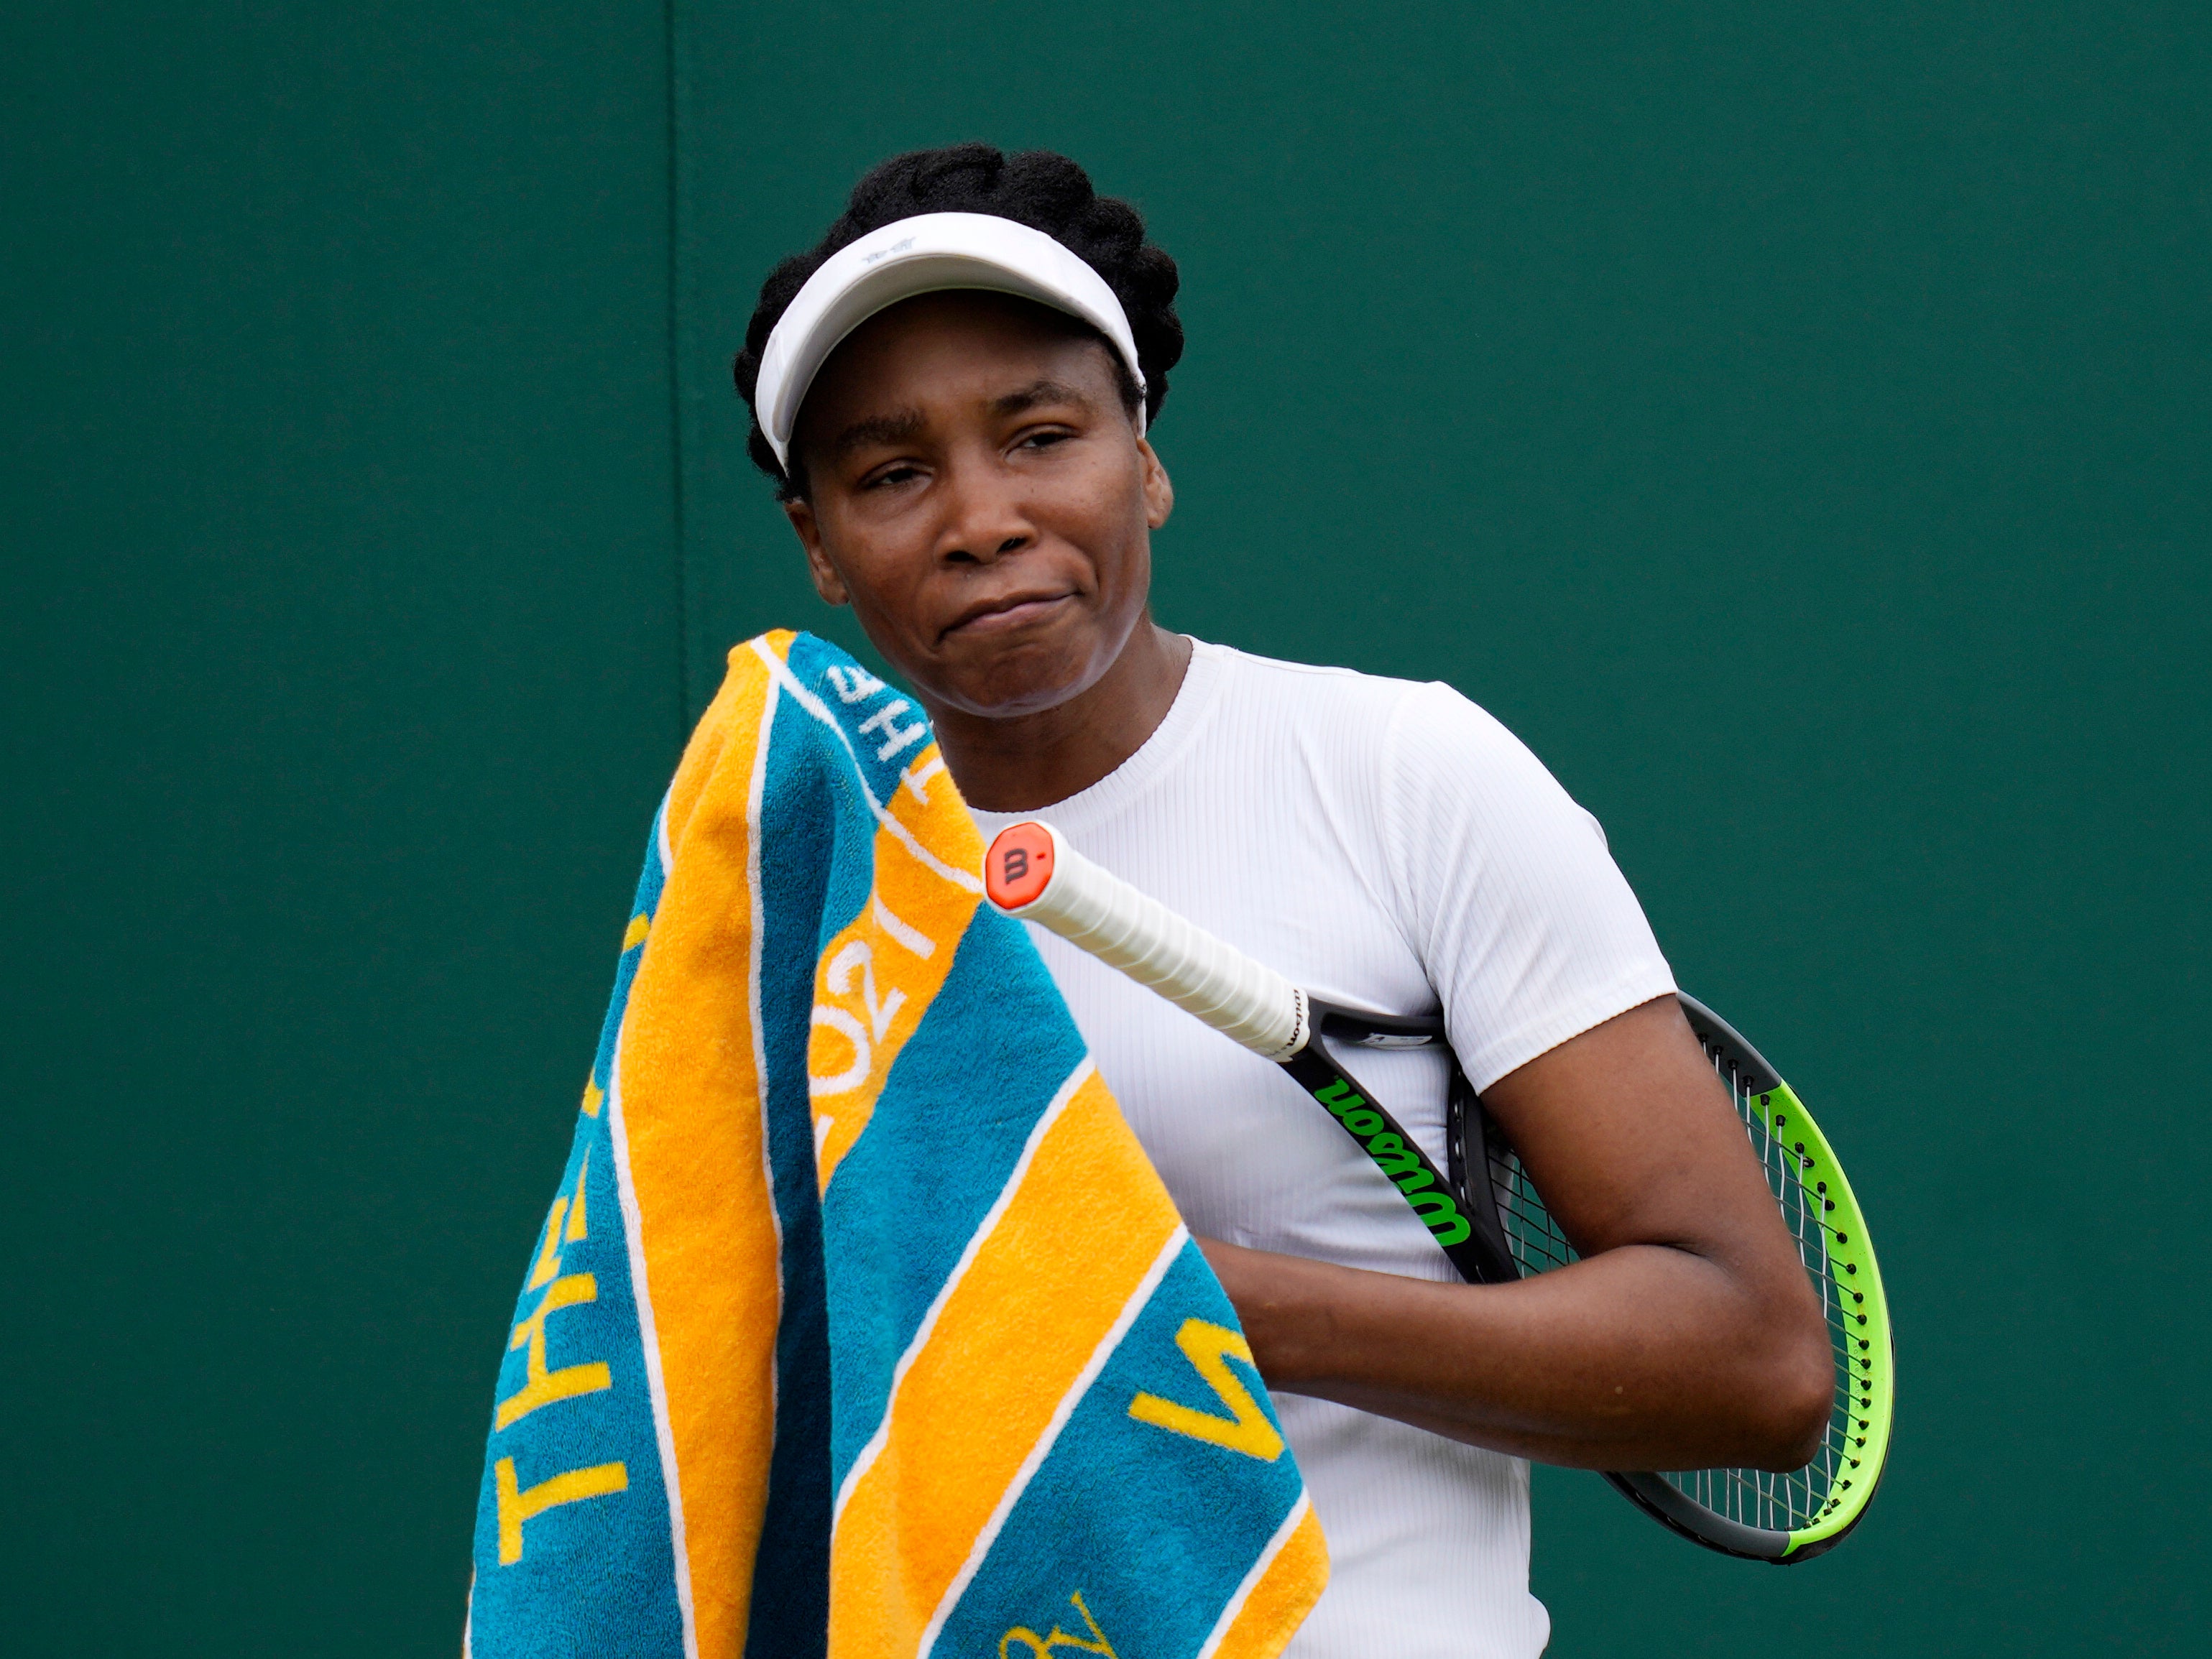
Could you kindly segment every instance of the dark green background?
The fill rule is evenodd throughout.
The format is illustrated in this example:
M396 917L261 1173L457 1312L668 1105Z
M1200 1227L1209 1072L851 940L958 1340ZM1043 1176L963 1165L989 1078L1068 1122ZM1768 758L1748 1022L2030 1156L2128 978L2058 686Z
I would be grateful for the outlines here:
M1561 1653L2069 1655L2195 1651L2206 1616L2203 1243L2208 619L2208 46L2202 5L1410 6L954 7L228 3L15 6L0 23L5 848L10 1121L0 1641L20 1655L442 1655L455 1647L477 1463L506 1313L568 1135L651 805L729 642L769 623L824 624L742 440L726 364L767 264L815 235L862 167L901 147L969 137L1065 148L1142 208L1182 268L1190 349L1157 434L1182 503L1157 546L1165 620L1258 651L1455 682L1515 726L1604 822L1685 981L1752 1030L1822 1111L1874 1216L1898 1310L1903 1406L1887 1487L1848 1549L1789 1574L1724 1563L1662 1537L1585 1476L1540 1477L1536 1566Z

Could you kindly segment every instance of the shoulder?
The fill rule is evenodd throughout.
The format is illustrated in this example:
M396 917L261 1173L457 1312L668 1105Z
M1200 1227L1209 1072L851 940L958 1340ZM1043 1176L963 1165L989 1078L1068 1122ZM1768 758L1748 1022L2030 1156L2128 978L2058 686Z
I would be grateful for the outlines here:
M1427 683L1412 685L1393 710L1387 763L1395 781L1409 786L1455 786L1457 790L1500 790L1514 794L1538 793L1567 798L1547 769L1517 736L1487 711L1447 684Z
M1273 710L1299 723L1319 722L1325 729L1379 736L1394 717L1400 702L1422 688L1411 681L1369 674L1346 667L1299 663L1266 657L1194 639L1194 653L1217 678L1221 698L1231 704Z
M1194 640L1194 649L1216 673L1223 702L1254 714L1265 713L1297 729L1307 745L1336 751L1346 763L1370 767L1381 776L1396 779L1493 769L1522 778L1530 768L1549 779L1532 754L1502 723L1455 688L1441 682L1419 682L1346 668L1279 660Z
M1424 865L1433 880L1451 871L1459 880L1524 861L1607 856L1603 829L1519 738L1489 712L1447 683L1412 681L1346 669L1274 660L1216 646L1197 645L1219 662L1224 713L1242 704L1245 728L1280 721L1308 775L1340 799L1357 802L1381 838L1383 862L1414 888L1430 884L1415 873Z

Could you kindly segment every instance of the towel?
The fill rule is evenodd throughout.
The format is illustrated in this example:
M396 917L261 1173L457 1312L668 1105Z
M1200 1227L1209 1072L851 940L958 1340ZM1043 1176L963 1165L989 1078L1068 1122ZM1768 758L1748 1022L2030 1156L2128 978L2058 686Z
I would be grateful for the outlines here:
M1096 1654L1122 1659L1277 1655L1327 1582L1325 1543L1232 1309L1120 1114L1022 927L980 902L982 844L919 709L837 648L781 630L740 645L658 812L567 1169L532 1249L498 1382L479 1502L466 1652L477 1659L756 1659Z

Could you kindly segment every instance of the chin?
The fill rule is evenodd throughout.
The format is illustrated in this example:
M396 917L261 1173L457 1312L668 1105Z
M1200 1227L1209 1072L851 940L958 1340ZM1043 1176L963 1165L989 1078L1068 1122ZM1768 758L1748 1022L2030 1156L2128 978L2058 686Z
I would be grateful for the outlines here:
M940 694L945 701L972 714L992 719L1017 718L1055 708L1084 692L1101 676L1103 667L1091 651L1072 650L1059 641L1015 639L1000 641L977 660L948 665Z

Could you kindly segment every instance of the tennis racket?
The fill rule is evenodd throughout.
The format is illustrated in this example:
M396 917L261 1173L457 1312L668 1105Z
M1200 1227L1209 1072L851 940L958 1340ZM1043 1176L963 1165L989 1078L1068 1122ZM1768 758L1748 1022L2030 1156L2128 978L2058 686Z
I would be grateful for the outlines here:
M1500 1284L1565 1265L1577 1256L1510 1146L1452 1058L1447 1118L1447 1168L1441 1170L1329 1048L1334 1043L1380 1049L1448 1045L1441 1019L1377 1015L1322 1002L1079 855L1048 824L1029 821L1003 830L986 854L986 892L1001 912L1041 924L1287 1071L1392 1181L1463 1277L1472 1283ZM1836 1364L1833 1405L1818 1455L1802 1468L1782 1474L1751 1468L1608 1473L1603 1477L1645 1513L1679 1534L1725 1554L1782 1565L1806 1561L1834 1547L1863 1516L1887 1461L1895 1369L1887 1309L1863 1218L1834 1152L1796 1094L1742 1036L1694 999L1680 997L1692 1029L1729 1093L1825 1310Z

